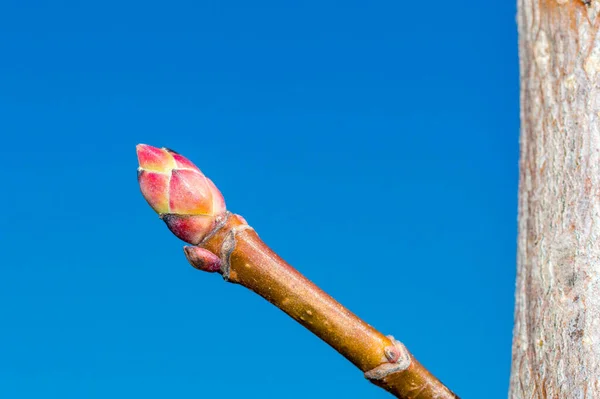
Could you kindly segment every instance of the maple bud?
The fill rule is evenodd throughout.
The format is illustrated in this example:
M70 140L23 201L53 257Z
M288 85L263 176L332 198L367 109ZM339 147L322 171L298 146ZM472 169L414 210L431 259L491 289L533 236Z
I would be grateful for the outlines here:
M190 264L197 269L204 271L211 272L216 272L221 270L221 262L220 258L211 252L203 248L196 246L186 246L183 248L186 257Z
M213 230L216 224L226 213L225 203L222 195L212 182L191 161L174 151L164 148L158 148L143 144L139 144L136 148L139 163L138 174L138 180L142 194L150 206L157 212L168 227L177 237L191 244L196 245L209 233Z

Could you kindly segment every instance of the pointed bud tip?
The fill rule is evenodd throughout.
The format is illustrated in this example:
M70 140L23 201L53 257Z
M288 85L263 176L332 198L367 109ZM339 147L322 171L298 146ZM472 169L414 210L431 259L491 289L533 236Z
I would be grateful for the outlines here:
M154 172L168 173L176 166L172 155L166 150L144 144L137 144L136 150L139 166L142 169L156 171Z
M157 148L149 145L140 143L136 145L136 153L139 161L141 155L142 157L148 152L153 152L160 149Z

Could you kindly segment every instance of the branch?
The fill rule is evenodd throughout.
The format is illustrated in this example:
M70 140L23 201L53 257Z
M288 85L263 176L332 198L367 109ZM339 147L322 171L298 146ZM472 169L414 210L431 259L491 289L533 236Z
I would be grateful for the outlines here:
M220 193L214 186L190 161L169 150L140 145L138 149L140 185L145 198L177 236L194 245L184 247L187 259L196 268L210 272L219 272L226 281L245 286L278 307L335 349L363 372L369 381L385 389L397 397L405 399L445 399L458 398L415 359L401 343L390 336L385 336L363 321L323 291L283 260L264 243L242 217L225 211L224 202ZM186 181L182 183L181 170L191 170Z

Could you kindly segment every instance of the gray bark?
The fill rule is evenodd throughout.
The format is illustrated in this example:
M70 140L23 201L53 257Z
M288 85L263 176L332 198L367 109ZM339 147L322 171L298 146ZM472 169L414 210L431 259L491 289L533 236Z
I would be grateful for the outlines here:
M521 78L521 147L519 201L518 263L512 369L510 387L510 399L553 398L600 398L600 92L600 14L600 1L564 0L518 0L519 46Z

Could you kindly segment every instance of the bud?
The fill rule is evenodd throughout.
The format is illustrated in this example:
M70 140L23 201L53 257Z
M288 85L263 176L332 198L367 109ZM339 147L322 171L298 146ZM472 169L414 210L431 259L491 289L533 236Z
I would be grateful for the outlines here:
M184 246L184 252L186 257L191 265L197 269L209 272L216 272L220 271L221 267L221 259L211 252L203 248L195 246Z
M139 165L138 178L142 194L151 207L156 211L174 234L184 241L196 245L213 229L220 218L224 216L226 210L223 196L211 181L190 161L172 150L140 144L136 147Z

